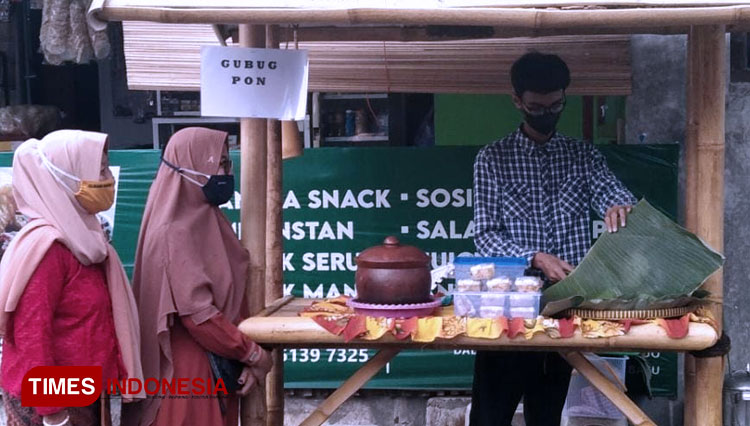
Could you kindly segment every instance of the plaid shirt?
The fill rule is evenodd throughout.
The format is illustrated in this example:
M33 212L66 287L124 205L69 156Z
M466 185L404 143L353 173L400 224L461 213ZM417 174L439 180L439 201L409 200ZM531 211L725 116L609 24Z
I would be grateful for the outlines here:
M474 166L474 201L475 243L480 255L524 257L530 262L537 251L552 254L573 265L580 262L590 247L592 238L591 229L590 206L603 217L608 208L615 205L634 205L637 200L608 168L604 157L593 145L557 133L545 144L535 143L519 129L508 136L481 149L476 158Z

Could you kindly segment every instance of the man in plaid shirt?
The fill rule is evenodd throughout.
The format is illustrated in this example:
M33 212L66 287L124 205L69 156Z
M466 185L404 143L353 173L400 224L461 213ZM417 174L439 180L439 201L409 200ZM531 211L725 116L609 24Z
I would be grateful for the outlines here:
M474 167L474 200L475 244L481 256L525 257L533 267L532 272L543 276L548 285L563 279L582 259L590 247L591 236L589 211L591 207L603 216L608 232L616 232L618 227L626 225L627 215L636 199L610 171L603 156L592 144L567 137L554 130L565 105L565 90L571 81L567 65L557 56L532 52L521 57L512 65L511 78L514 90L513 101L524 117L523 124L515 132L483 148L477 155ZM471 416L472 426L510 425L519 401L524 397L524 415L527 426L559 426L572 368L557 353L525 352L478 352L476 356Z

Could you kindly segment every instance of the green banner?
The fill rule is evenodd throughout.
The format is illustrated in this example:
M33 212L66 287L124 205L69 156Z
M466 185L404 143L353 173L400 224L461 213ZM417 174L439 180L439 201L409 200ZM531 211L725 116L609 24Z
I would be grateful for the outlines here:
M432 257L432 268L442 265L459 255L474 253L472 177L474 159L479 147L445 147L423 148L325 148L306 150L304 156L284 161L284 219L282 232L284 245L284 293L302 297L333 297L340 294L353 295L355 259L358 252L380 243L387 235L396 235L403 243L418 246ZM639 198L644 197L673 218L677 213L677 167L679 151L677 145L627 146L601 147L612 169ZM473 351L413 351L403 351L367 384L367 388L414 389L467 389L471 387L473 370ZM130 274L146 197L159 163L159 150L129 150L110 152L110 163L121 167L113 242ZM373 355L373 351L354 349L286 349L285 354L285 386L289 388L335 388ZM652 367L651 385L656 395L676 395L676 354L662 354L646 358ZM239 234L239 197L237 192L235 198L223 207ZM605 231L603 221L592 222L592 240ZM1 154L0 166L10 166L11 154ZM233 151L235 171L239 176L239 154Z

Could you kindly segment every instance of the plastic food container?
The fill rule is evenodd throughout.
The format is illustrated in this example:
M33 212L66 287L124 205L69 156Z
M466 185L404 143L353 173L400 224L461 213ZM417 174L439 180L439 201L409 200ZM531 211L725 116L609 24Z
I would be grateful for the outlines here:
M498 257L457 257L453 262L455 269L455 277L457 281L463 279L486 280L498 277L506 277L512 280L523 275L528 266L526 258Z
M541 293L492 292L453 292L454 314L458 316L489 318L495 318L501 316L509 318L519 317L526 319L532 319L538 317Z
M563 413L568 418L569 424L579 424L574 420L581 418L589 419L589 425L592 418L617 420L626 419L624 415L602 394L581 375L574 370L570 381L568 393ZM627 357L600 357L587 353L587 358L600 372L617 386L621 383L625 383ZM619 381L613 379L613 371ZM609 368L604 364L609 364Z

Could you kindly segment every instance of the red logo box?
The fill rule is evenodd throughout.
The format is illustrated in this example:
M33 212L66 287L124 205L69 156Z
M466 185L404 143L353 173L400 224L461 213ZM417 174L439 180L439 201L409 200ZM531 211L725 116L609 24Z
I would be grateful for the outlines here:
M33 368L26 373L23 379L22 386L21 401L23 406L30 407L81 407L93 404L101 394L102 366L41 366Z

